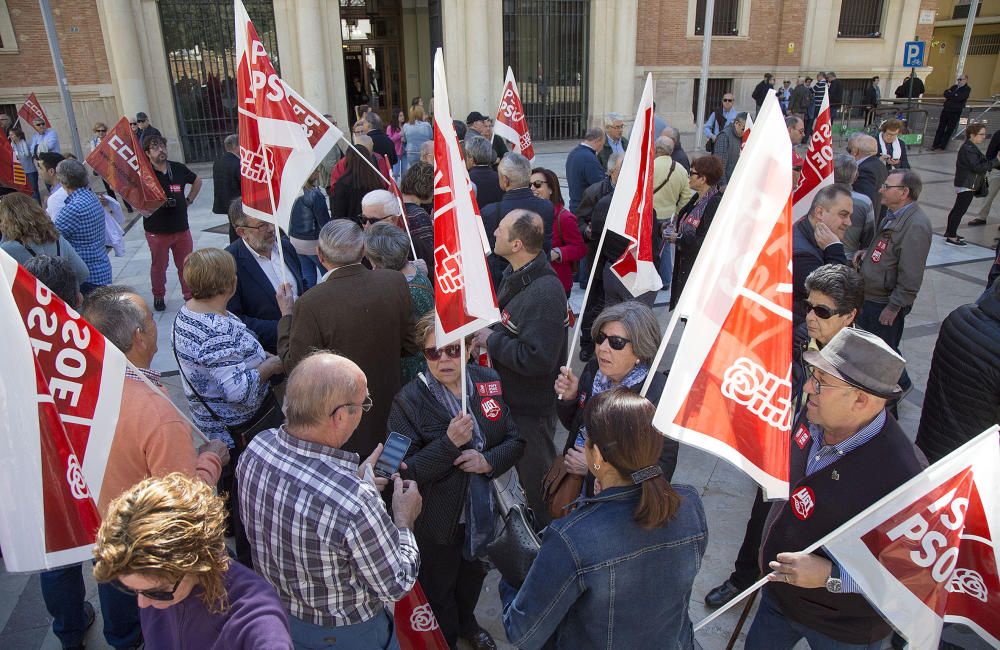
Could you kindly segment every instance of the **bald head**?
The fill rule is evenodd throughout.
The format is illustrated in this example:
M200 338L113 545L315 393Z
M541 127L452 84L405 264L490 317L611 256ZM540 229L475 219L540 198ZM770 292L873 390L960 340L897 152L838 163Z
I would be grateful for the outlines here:
M331 414L338 405L359 403L357 399L358 393L367 389L366 377L359 366L345 357L326 351L317 351L303 359L294 369L289 377L283 407L289 430L322 426L330 420Z

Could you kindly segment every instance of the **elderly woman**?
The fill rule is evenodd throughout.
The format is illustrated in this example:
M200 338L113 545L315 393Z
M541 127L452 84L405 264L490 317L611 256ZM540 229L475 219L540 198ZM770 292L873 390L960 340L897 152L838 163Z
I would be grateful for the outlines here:
M511 469L525 450L503 396L499 376L493 369L468 364L465 389L470 412L462 413L461 365L465 363L458 342L437 347L433 311L417 322L416 337L422 344L429 371L404 386L394 399L388 422L388 430L399 432L413 440L405 458L407 466L401 473L403 478L415 480L423 497L423 509L414 531L421 555L419 579L450 647L455 648L459 635L476 648L496 647L490 635L478 626L474 613L487 569L480 560L494 531L490 479Z
M689 486L670 486L658 463L665 438L651 426L655 407L648 401L621 386L598 395L587 410L586 426L589 433L584 450L585 461L602 488L598 495L583 499L576 511L549 524L539 552L522 586L516 591L506 582L499 583L503 606L502 619L509 641L518 648L665 648L688 649L696 647L688 607L694 581L706 549L708 532L704 510L698 492ZM670 567L652 575L650 567Z
M209 485L175 472L163 478L144 479L110 503L96 540L94 574L99 583L108 583L138 598L145 647L152 650L194 647L215 650L270 648L292 649L287 617L274 587L256 573L229 558L225 544L225 506L222 498L215 495Z
M25 173L32 191L33 198L37 201L40 199L39 188L39 175L34 160L29 142L25 137L24 133L20 126L16 124L10 128L9 135L10 141L15 154Z
M552 249L550 255L551 267L555 270L569 298L572 288L574 271L572 267L586 256L588 250L579 229L576 217L565 207L557 175L552 170L538 167L533 169L530 178L530 187L535 196L549 201L553 204L554 214Z
M409 238L401 229L389 223L381 222L368 226L365 231L365 254L374 269L382 268L401 272L407 280L414 314L414 322L418 321L426 314L432 311L434 304L434 289L429 279L413 262L407 259L410 252ZM426 369L423 352L419 352L415 355L401 359L402 385L416 378L418 374Z
M650 366L659 346L661 337L658 322L648 305L635 301L627 301L604 309L596 318L592 327L592 334L596 347L594 356L583 369L581 376L577 378L569 367L563 366L554 387L558 397L557 412L561 421L569 432L562 461L567 473L586 478L585 490L587 494L593 493L593 485L584 456L584 448L588 434L585 422L585 415L589 402L598 395L610 389L620 386L635 393L639 392L651 370ZM671 439L665 439L659 464L663 475L669 482L676 467L679 444ZM655 404L666 382L666 374L655 371L647 396Z
M903 123L899 119L891 118L884 121L880 127L877 142L878 149L877 154L890 172L896 169L910 169L907 152L906 143L900 140L899 136L903 128Z
M63 258L70 264L76 277L78 284L82 285L89 277L89 269L72 246L58 231L47 214L34 199L22 193L12 193L0 199L0 233L3 237L0 247L20 264L24 264L29 260L40 255Z
M722 189L718 186L723 179L723 163L717 156L704 156L692 162L689 178L689 185L694 193L687 205L678 212L675 234L668 236L667 240L676 244L670 306L671 311L675 308L722 198Z
M992 161L979 149L986 137L986 125L982 123L972 123L966 129L966 138L957 155L954 182L956 197L954 204L948 215L946 229L944 235L946 243L959 246L966 246L965 238L958 235L957 228L976 195L986 196L986 192L982 192L988 171L1000 163L1000 151Z

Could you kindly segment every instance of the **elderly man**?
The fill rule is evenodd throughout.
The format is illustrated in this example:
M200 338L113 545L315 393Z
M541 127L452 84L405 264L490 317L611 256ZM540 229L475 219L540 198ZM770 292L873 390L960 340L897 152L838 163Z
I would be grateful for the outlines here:
M714 150L714 154L722 160L724 169L723 184L728 183L735 169L741 154L742 138L749 113L739 112L731 124L726 126L716 140Z
M150 123L148 115L144 112L139 111L136 115L135 124L136 122L136 135L140 144L145 150L145 140L154 136L163 138L161 132Z
M90 176L83 164L75 160L63 160L57 166L57 175L59 182L68 194L65 205L54 218L54 224L62 235L70 244L87 266L90 272L86 282L81 285L81 291L85 296L96 287L110 284L112 280L112 271L105 244L105 213L100 201L89 186Z
M871 200L876 218L880 218L881 208L880 188L885 181L888 171L885 165L878 157L878 144L874 137L866 134L854 134L849 141L849 151L854 157L858 165L858 176L853 186L854 190L866 196Z
M434 144L433 140L428 140L421 145L420 152L420 161L433 165L434 163Z
M499 185L499 177L495 165L497 158L493 147L487 139L478 135L468 135L464 141L465 149L468 153L467 163L473 164L468 170L471 181L475 184L477 203L481 208L501 200L505 191Z
M359 468L359 456L345 448L372 402L364 371L347 358L321 350L302 360L289 377L284 406L286 425L259 433L242 453L237 469L240 501L257 570L276 588L289 615L290 633L297 647L398 648L393 621L385 606L402 598L415 584L419 567L419 552L411 529L423 505L416 484L393 475L392 517L387 513L379 492L386 479L366 480L381 451L381 444Z
M804 322L807 309L808 292L805 287L805 280L813 270L826 264L847 264L842 240L851 222L853 207L850 189L846 186L836 184L824 187L817 192L807 215L794 224L793 231L793 322L795 327Z
M364 229L373 224L385 221L403 230L410 237L418 259L426 266L425 271L434 268L433 224L423 210L411 212L404 217L401 213L400 204L397 196L387 190L373 190L365 195L362 200L362 211L361 224Z
M568 155L565 163L566 175L570 198L568 209L575 214L586 189L602 180L605 175L604 167L595 154L603 148L605 137L602 129L594 127L587 130L582 141Z
M30 145L32 156L37 158L39 154L47 152L61 153L58 136L54 128L47 126L44 119L37 117L32 121L32 126L36 132L32 137Z
M802 143L802 141L805 135L805 125L803 120L797 116L791 115L785 118L786 127L791 143L794 147Z
M380 157L384 156L388 157L390 167L395 165L398 161L398 157L395 150L395 146L384 130L382 119L375 111L370 111L363 116L368 128L367 135L372 139L374 152Z
M821 550L808 554L796 552L829 533L923 470L927 462L885 408L888 400L896 399L904 392L898 383L906 362L875 335L856 328L844 328L823 349L804 352L804 361L814 368L804 386L808 397L805 421L794 434L795 444L791 444L790 500L773 504L761 551L762 569L772 571L744 646L749 650L789 650L804 637L811 648L877 648L892 631L836 559Z
M531 164L523 155L516 153L509 153L501 160L498 169L500 187L505 193L499 202L489 205L481 209L483 224L490 242L491 247L495 248L494 234L503 218L514 210L527 210L539 215L542 219L544 226L544 235L543 248L547 257L551 250L552 235L554 218L554 207L550 201L536 197L529 186L531 174ZM499 287L505 269L509 266L506 259L495 251L488 259L494 287Z
M281 317L290 313L295 299L310 287L304 278L299 257L287 237L281 239L281 253L278 249L274 224L248 216L243 212L241 199L237 198L231 201L229 209L229 222L239 238L226 248L236 262L237 284L236 291L227 304L228 311L239 317L256 336L264 349L271 354L277 354L278 324Z
M706 140L705 146L707 151L713 153L718 136L722 134L723 130L735 120L738 114L734 106L735 98L732 92L726 91L721 99L721 103L707 118L704 125L704 132Z
M687 152L684 150L680 134L676 127L669 126L659 134L668 137L674 142L674 148L671 157L690 174L691 163Z
M239 154L239 138L237 134L230 134L223 140L224 151L221 157L216 160L213 165L213 206L212 210L213 214L228 215L229 207L234 198L241 198L241 170ZM234 242L239 238L230 222L229 229L230 244Z
M789 106L789 112L801 118L805 118L808 113L812 98L812 92L808 86L812 81L811 76L804 79L799 79L795 87L792 91Z
M857 251L866 249L874 235L875 222L873 206L870 199L865 195L853 190L853 186L858 174L858 166L852 155L838 154L834 158L834 182L852 187L851 193L853 204L851 223L842 239L846 258L851 261Z
M456 128L456 133L459 140L463 140L469 135L468 131L471 131L489 141L496 155L496 160L500 160L508 153L508 149L503 138L498 137L494 138L492 133L491 118L476 111L473 111L468 115L464 125L466 131L461 133L460 129ZM462 123L456 120L457 125Z
M688 184L689 177L687 171L672 158L675 144L672 138L661 136L655 142L655 153L653 179L653 204L657 220L654 233L654 255L659 251L658 268L664 289L669 289L672 277L673 258L671 244L663 241L664 230L671 229L674 216L690 200L692 193Z
M609 157L613 154L618 152L623 154L628 144L628 139L624 137L624 118L620 115L616 113L609 113L606 118L605 123L605 129L606 137L602 147L598 152L598 158L603 168L607 169Z
M283 316L279 322L278 350L287 371L295 367L310 351L317 349L337 350L356 363L370 379L371 394L374 406L367 407L355 434L345 444L345 450L368 456L385 438L387 421L392 399L400 389L401 359L419 352L414 331L415 324L409 291L405 277L400 272L384 269L370 270L363 266L364 236L362 229L352 221L340 219L327 223L320 232L318 258L327 272L319 284L296 300L291 316Z
M547 523L547 510L542 499L542 481L555 457L553 437L557 421L555 396L551 388L565 357L567 309L565 292L542 247L544 235L543 220L537 213L519 208L507 214L495 229L494 253L509 261L496 295L502 314L501 322L477 333L474 344L487 349L494 366L501 378L506 400L519 431L526 444L524 455L517 465L520 479L539 529Z
M963 73L957 77L956 83L943 92L944 101L939 119L939 123L933 140L932 151L946 150L949 142L958 127L961 115L965 108L966 103L971 93L971 88L968 84L968 75Z

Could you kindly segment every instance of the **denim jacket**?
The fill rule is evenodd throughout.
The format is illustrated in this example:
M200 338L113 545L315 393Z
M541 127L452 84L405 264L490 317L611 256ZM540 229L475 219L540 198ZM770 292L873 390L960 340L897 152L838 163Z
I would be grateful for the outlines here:
M650 530L641 528L632 517L641 493L638 486L609 488L594 497L579 500L580 506L567 517L555 521L544 531L542 547L526 579L518 592L502 581L503 623L510 643L526 650L543 647L550 638L554 648L693 649L694 639L688 608L693 583L707 546L708 527L699 494L693 487L678 484L675 488L682 501L674 517L665 526Z

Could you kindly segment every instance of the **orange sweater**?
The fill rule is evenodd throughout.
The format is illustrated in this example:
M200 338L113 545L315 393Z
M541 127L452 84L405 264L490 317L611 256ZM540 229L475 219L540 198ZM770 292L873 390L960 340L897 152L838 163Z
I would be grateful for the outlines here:
M222 467L220 457L212 452L197 454L193 445L190 426L171 403L139 380L126 377L123 388L120 413L103 480L98 507L102 516L111 501L140 481L153 476L163 476L173 472L180 472L189 476L197 477L214 486L218 481Z

